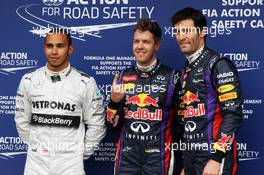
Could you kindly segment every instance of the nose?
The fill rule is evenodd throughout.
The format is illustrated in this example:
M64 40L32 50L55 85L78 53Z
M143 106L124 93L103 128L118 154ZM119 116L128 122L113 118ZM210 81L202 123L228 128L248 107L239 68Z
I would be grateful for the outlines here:
M138 41L137 47L138 49L142 49L143 47L143 42L141 40L139 43Z
M53 47L52 50L52 54L55 55L58 53L57 47Z
M187 36L187 34L185 33L179 33L177 36L177 38L181 41L185 40Z

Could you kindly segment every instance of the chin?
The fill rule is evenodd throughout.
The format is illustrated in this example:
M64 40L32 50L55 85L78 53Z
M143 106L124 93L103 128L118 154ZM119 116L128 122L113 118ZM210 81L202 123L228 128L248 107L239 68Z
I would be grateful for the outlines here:
M136 61L140 63L142 63L147 62L145 60L147 59L143 58L139 58L141 57L137 58L136 57Z

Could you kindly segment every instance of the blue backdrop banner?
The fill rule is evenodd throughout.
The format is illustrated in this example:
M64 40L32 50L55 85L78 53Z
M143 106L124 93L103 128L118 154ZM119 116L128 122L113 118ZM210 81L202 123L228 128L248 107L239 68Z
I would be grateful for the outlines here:
M132 51L133 28L139 18L145 17L157 21L162 29L161 47L157 54L160 60L171 67L181 70L186 58L181 54L174 37L170 19L177 10L189 6L200 9L208 20L208 31L207 42L208 46L214 49L234 62L239 72L241 80L244 99L243 110L243 125L239 132L237 145L239 162L239 174L243 175L254 174L262 174L263 164L264 139L261 133L264 120L260 117L264 114L264 107L262 102L264 95L261 89L264 89L263 77L264 73L263 60L264 51L263 47L264 15L263 0L183 0L164 1L156 0L22 0L18 1L12 0L2 0L0 8L0 20L1 24L0 33L1 42L0 53L0 79L1 83L0 94L0 174L9 175L22 175L26 158L27 146L18 136L14 120L16 91L21 77L25 73L45 65L46 60L43 54L43 40L45 32L50 29L64 27L72 33L75 51L71 58L71 65L76 68L94 77L105 100L109 100L109 94L114 74L119 71L134 64L135 60ZM86 174L109 175L113 174L116 145L119 133L109 130L107 135L101 143L95 153L85 164Z

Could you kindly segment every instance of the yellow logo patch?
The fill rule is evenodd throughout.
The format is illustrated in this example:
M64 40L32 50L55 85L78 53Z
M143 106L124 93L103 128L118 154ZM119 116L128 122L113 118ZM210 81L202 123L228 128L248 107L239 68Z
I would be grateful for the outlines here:
M232 90L236 87L233 86L235 85L229 84L221 86L218 88L218 92L224 93Z
M231 93L227 93L219 96L220 103L221 102L226 101L232 99L236 99L237 97L237 92L229 92Z

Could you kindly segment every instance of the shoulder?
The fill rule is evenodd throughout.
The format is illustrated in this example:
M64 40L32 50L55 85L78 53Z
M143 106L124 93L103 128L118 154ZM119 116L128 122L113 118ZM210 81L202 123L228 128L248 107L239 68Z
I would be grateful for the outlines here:
M82 71L78 70L77 69L72 67L71 73L73 78L78 81L84 83L86 87L87 86L88 88L88 85L92 83L93 84L95 84L95 79L93 77Z
M172 76L176 75L180 76L180 71L172 68L166 65L162 64L161 64L160 68L160 72L163 73L164 73L164 75Z
M22 76L22 80L25 81L29 80L27 81L33 81L33 79L42 75L43 74L44 76L45 69L44 71L44 67L39 67L41 68L34 69L26 73Z
M173 84L176 85L178 83L179 83L180 78L181 74L181 72L166 65L162 64L161 63L160 67L157 78L158 78L159 75L166 77L167 81L168 81Z
M220 72L223 71L237 71L235 66L231 60L225 57L221 58L220 58L214 63L213 70L220 71Z

